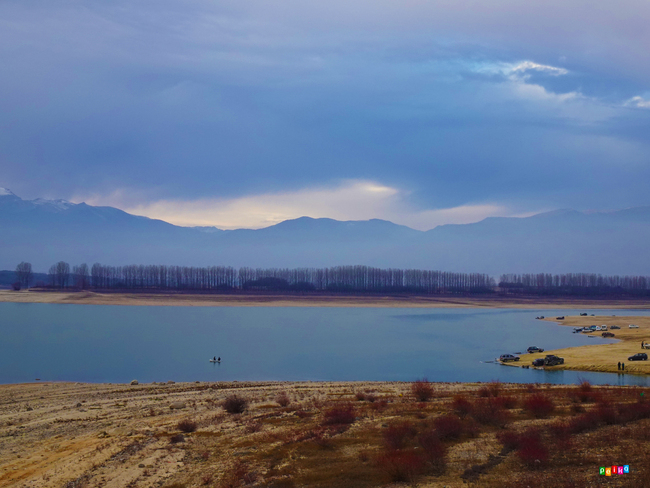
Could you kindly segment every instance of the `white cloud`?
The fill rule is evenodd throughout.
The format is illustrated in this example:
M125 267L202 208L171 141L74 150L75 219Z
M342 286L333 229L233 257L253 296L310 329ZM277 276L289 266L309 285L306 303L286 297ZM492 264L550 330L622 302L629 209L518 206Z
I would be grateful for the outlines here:
M463 205L451 208L433 209L418 209L408 202L409 192L375 182L363 180L347 180L336 186L308 188L290 192L259 194L229 199L212 198L193 200L162 200L134 204L132 193L120 190L107 196L76 197L75 201L83 200L92 205L112 205L131 213L163 220L181 226L214 226L224 229L267 227L285 220L306 216L317 218L331 218L339 220L364 220L380 218L421 230L427 230L442 224L475 222L491 216L513 216L513 212L506 206L488 203Z
M625 102L624 106L629 106L633 107L640 108L650 109L650 99L647 99L640 96L635 96Z
M524 61L517 64L511 65L509 70L511 74L517 74L521 73L525 76L530 76L524 74L530 70L543 72L551 75L556 76L566 75L569 71L565 69L552 66L535 63L531 61Z

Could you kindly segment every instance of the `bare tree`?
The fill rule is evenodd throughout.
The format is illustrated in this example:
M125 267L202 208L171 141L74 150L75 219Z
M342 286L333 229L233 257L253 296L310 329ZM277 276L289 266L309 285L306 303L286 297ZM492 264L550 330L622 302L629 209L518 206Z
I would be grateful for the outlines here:
M67 262L61 261L54 265L55 285L60 288L64 288L68 286L68 284L70 273L70 266ZM50 274L52 270L50 267Z
M28 288L31 282L32 276L32 267L31 263L25 262L20 262L16 267L15 273L16 273L18 280L23 288Z
M82 290L88 288L89 284L89 267L85 262L80 265L73 267L74 285L78 288Z

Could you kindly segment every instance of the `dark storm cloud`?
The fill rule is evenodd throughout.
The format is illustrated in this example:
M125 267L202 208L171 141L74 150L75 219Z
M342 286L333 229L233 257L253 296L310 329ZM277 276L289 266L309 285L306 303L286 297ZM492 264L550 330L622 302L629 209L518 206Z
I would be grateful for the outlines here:
M119 191L123 208L155 200L229 199L269 192L287 192L349 180L373 181L410 191L411 202L423 209L453 207L470 203L495 202L523 210L558 207L599 208L648 204L644 182L650 180L649 134L650 66L650 5L646 2L522 1L441 1L431 2L337 1L314 4L295 0L279 2L71 2L18 1L0 3L0 183L27 197L97 197Z

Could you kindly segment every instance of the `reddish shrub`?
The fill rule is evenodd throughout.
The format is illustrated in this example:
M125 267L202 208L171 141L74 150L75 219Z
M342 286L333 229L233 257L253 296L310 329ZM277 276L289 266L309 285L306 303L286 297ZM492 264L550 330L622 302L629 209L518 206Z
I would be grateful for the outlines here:
M528 429L520 434L518 440L517 453L522 462L530 468L537 468L545 466L548 462L549 458L549 452L542 440L541 431L537 428L533 427Z
M582 380L579 385L579 391L586 393L592 392L592 387L589 381L585 380Z
M598 428L600 424L600 419L597 412L590 411L584 414L576 416L569 421L569 429L571 433L576 434L584 432Z
M584 413L586 411L584 407L582 405L575 403L573 404L572 404L570 409L572 413L576 414L580 413Z
M439 437L443 440L452 439L457 439L463 434L463 424L460 418L455 415L444 415L434 419L434 425Z
M471 402L464 397L460 396L454 396L452 403L452 407L456 414L460 416L465 416L472 413L472 406Z
M518 399L514 396L510 395L508 396L503 396L498 398L498 400L501 406L506 409L512 409L516 408L518 403Z
M618 404L618 414L621 422L629 422L639 420L650 417L650 403L643 400L638 401L640 402L625 404Z
M502 444L507 451L512 451L518 448L520 444L520 439L519 434L511 430L505 430L497 433L496 437L498 441Z
M433 388L429 382L426 378L421 380L417 380L411 384L411 391L417 400L421 402L425 402L429 400L434 397L434 392Z
M414 437L417 432L416 428L411 424L407 422L390 425L383 433L385 443L388 449L396 450L403 449L406 445L408 440Z
M463 429L467 436L473 438L477 437L480 433L480 427L478 423L472 418L464 419L464 424Z
M446 468L446 447L442 442L437 432L432 430L424 432L418 436L418 443L422 451L424 459L429 467L434 473L439 474L443 473Z
M559 446L564 449L570 448L571 442L571 438L572 432L569 423L561 421L558 421L553 423L548 426L548 430L554 440L558 442Z
M541 443L532 443L521 446L517 453L522 462L530 468L540 468L546 465L549 459L549 450Z
M248 403L246 399L239 397L235 394L229 396L225 399L223 403L223 407L228 413L235 414L241 414L247 409Z
M358 402L359 401L363 401L367 398L366 397L365 393L361 392L357 392L356 391L355 396Z
M617 410L610 404L604 403L600 403L597 408L597 413L601 421L607 425L611 425L616 424L620 422L619 414Z
M375 401L371 406L371 408L375 410L380 412L386 409L389 403L385 400Z
M187 419L178 422L177 427L180 431L187 433L195 432L197 429L197 423L191 420Z
M410 482L419 474L423 472L424 468L424 463L422 458L412 451L390 451L378 457L377 461L379 466L387 475L391 482Z
M544 418L548 416L556 408L553 402L548 396L541 394L534 394L529 397L525 399L523 407L537 418Z
M476 402L473 409L472 417L478 422L485 425L494 425L500 427L504 427L510 418L510 414L503 409L497 398L487 398L485 399L481 399Z
M478 391L479 397L495 397L499 396L501 389L501 383L498 381L491 381L488 385L481 387Z
M324 413L323 425L331 425L352 424L356 418L356 414L354 408L351 404L346 404L333 407Z

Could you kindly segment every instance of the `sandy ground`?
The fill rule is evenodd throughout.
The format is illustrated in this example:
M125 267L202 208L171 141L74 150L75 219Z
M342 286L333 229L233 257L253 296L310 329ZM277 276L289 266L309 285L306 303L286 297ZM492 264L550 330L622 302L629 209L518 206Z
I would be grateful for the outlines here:
M118 384L46 383L0 385L0 487L61 488L195 488L206 486L229 488L248 486L252 488L353 487L360 488L417 486L423 488L498 487L543 486L538 482L542 473L547 484L553 480L573 478L577 483L561 485L579 488L599 485L598 466L627 462L635 472L607 486L637 487L649 473L650 418L621 425L597 424L560 449L556 449L557 440L544 433L544 437L551 448L552 463L542 472L527 469L514 453L504 452L497 436L507 428L518 432L531 426L546 429L549 424L620 402L632 405L650 391L633 387L589 387L586 398L578 400L579 387L557 385L433 384L434 397L424 404L412 398L410 383L311 383L198 383ZM481 426L469 417L457 421L474 432L448 443L447 466L441 475L418 475L415 483L393 483L387 476L394 468L381 462L385 447L387 427L403 425L427 431L434 419L451 411L454 400L461 395L475 405L502 405L497 400L511 400L508 412L497 408L498 422L482 413ZM323 423L324 413L336 405L354 405L354 423L341 428ZM539 419L523 407L535 395L553 399L553 418ZM248 409L242 414L227 414L222 406L223 399L234 394L249 401ZM193 421L197 430L184 434L178 421ZM279 404L278 397L285 392L290 402L286 407ZM372 395L372 400L360 399L359 394Z
M539 354L522 354L520 362L507 364L515 366L529 366L533 360L549 354L554 354L565 359L565 364L547 368L554 370L572 370L634 374L650 374L650 361L628 361L628 357L641 352L646 352L650 357L650 349L641 349L641 342L650 343L650 317L626 316L567 316L564 320L559 321L554 317L545 318L545 320L558 322L560 326L575 327L581 327L593 325L608 325L608 332L614 333L616 342L609 344L590 345L554 350L549 350ZM624 372L617 369L619 361L626 364ZM601 336L602 330L587 335L595 337ZM629 328L630 324L638 324L639 328ZM611 325L618 325L621 329L611 329ZM544 345L536 344L541 347Z
M605 299L577 299L565 298L480 296L468 297L448 295L440 296L412 295L391 295L387 296L361 295L352 296L311 294L300 295L266 294L247 294L137 293L97 293L89 291L75 292L53 292L0 290L0 302L82 304L121 305L216 306L262 306L369 307L403 307L448 308L480 307L491 308L526 308L530 309L551 308L632 309L650 309L650 299L609 300Z
M279 392L287 392L293 402L303 400L311 406L346 395L354 400L354 391L370 388L398 398L409 393L409 383L244 383L168 383L138 385L112 384L44 383L0 385L0 487L104 487L109 488L171 486L169 480L197 479L197 472L224 473L242 453L263 448L254 442L241 442L243 437L254 438L261 421L267 420L264 439L270 449L278 442L272 435L274 426L286 418L295 418L295 410L283 411L274 400ZM234 393L246 397L252 404L244 416L226 414L219 404L225 397ZM191 419L199 424L197 432L186 434L183 442L175 444L170 442L171 437L180 433L176 424L182 419ZM450 392L461 389L459 385L446 385Z

